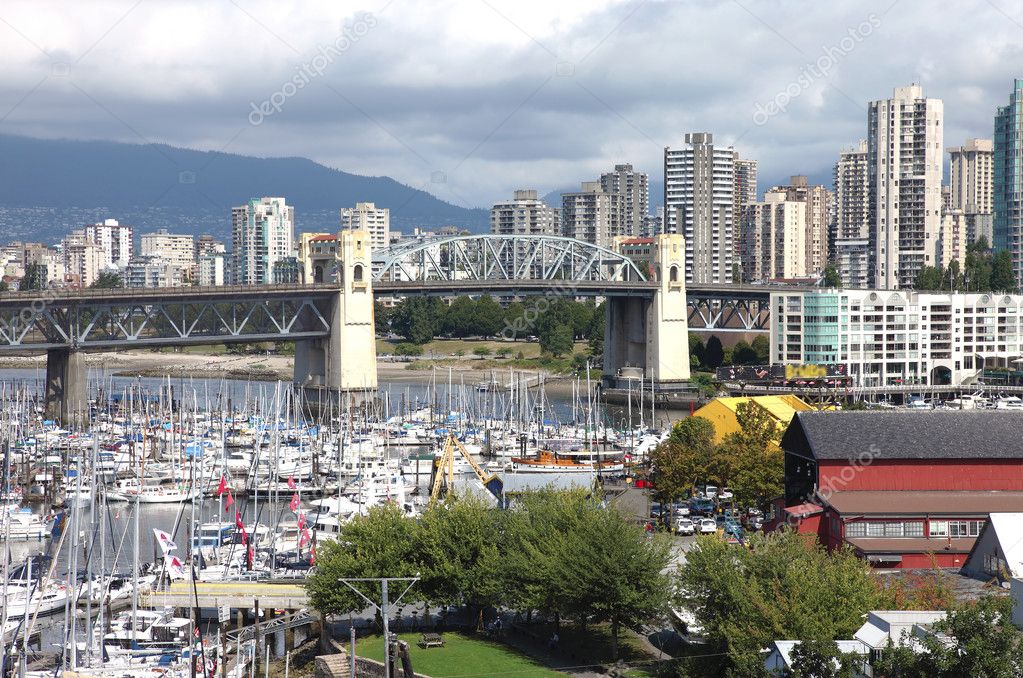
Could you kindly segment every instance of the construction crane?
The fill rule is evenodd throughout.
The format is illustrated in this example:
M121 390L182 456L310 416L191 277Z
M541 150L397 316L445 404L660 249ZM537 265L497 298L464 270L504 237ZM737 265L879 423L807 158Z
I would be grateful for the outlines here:
M455 452L457 450L472 468L477 478L490 493L497 499L499 506L503 504L503 482L497 475L484 470L466 449L453 433L449 433L444 445L442 453L434 462L431 484L430 503L435 504L441 496L442 486L449 493L453 491L454 481Z

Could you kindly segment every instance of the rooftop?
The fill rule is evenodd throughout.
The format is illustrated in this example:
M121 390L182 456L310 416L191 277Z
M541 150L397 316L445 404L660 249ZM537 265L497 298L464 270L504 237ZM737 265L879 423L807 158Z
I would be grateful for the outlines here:
M949 411L933 410L929 411L806 411L797 413L782 439L781 447L788 452L820 460L862 461L861 456L869 452L874 460L904 459L1023 459L1023 437L1018 413L1009 411Z
M907 490L893 491L872 490L868 491L844 491L832 492L824 501L844 516L857 515L869 516L884 515L907 515L958 516L977 515L986 516L991 513L1023 511L1023 491L921 491Z

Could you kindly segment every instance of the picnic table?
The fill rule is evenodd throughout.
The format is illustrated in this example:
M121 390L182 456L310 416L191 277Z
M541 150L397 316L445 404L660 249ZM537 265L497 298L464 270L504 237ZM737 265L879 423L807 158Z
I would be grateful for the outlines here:
M432 647L444 647L444 641L440 633L423 633L418 645L419 647L424 649Z

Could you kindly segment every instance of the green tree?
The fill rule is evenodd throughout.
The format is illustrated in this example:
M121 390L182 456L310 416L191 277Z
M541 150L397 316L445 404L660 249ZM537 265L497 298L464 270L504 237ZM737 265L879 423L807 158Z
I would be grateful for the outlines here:
M374 301L374 325L376 334L381 335L386 335L390 330L390 309L382 304L380 301Z
M364 601L339 580L343 578L397 577L415 575L419 568L419 523L405 516L400 508L391 503L371 508L366 516L355 518L342 526L338 540L324 540L318 546L316 567L304 583L313 607L324 615L343 614L361 611L367 606ZM365 582L356 586L372 599L379 595L379 588ZM410 601L420 597L420 589L414 588L405 599Z
M591 317L589 326L586 331L587 347L588 356L592 364L598 366L602 364L604 351L604 340L606 320L606 311L603 303L594 308Z
M421 345L408 342L402 342L395 345L394 350L395 355L402 356L421 356L423 353L423 348Z
M758 334L751 343L751 347L754 352L756 357L755 364L762 365L767 365L770 361L770 342L768 338L762 334Z
M704 353L706 349L700 336L694 332L689 332L689 365L692 367L698 367L703 364L704 357Z
M914 285L915 289L923 291L941 290L944 275L942 267L924 266L918 271Z
M744 340L740 340L733 346L732 363L736 365L752 365L758 363L758 357L756 352L749 343Z
M498 335L504 327L504 316L505 312L493 297L489 296L483 296L476 302L475 323L474 330L477 335L483 337L492 337Z
M46 285L46 270L42 265L35 263L29 263L25 269L25 274L19 287L19 289L27 291L45 289Z
M478 613L482 607L500 604L503 598L504 585L500 575L503 566L496 521L497 511L472 494L434 505L424 513L418 534L417 555L421 570L421 592L427 600L439 605L466 604L472 612Z
M775 442L779 432L775 423L766 409L750 400L737 406L736 416L740 429L724 437L716 455L717 467L728 470L728 476L719 480L728 482L734 494L734 501L741 506L766 508L769 502L784 493L784 460L783 453Z
M748 537L748 548L738 548L714 536L698 539L697 546L686 554L686 563L679 569L676 592L677 603L692 613L702 627L710 645L707 651L727 653L722 669L735 667L737 656L756 655L774 639L793 638L804 640L847 638L862 625L862 615L877 606L881 599L868 565L847 547L829 552L819 544L789 530L783 530L766 535L754 534Z
M119 274L105 271L101 273L89 287L93 289L111 289L122 288L123 286L122 280Z
M407 298L394 308L391 315L391 328L400 336L413 343L424 344L432 340L444 325L445 319L445 307L441 301L433 297L417 297Z
M840 275L837 269L834 265L830 264L824 269L823 280L824 286L830 288L840 288L842 284Z
M483 357L487 356L491 354L491 349L486 346L480 346L473 349L473 354L478 356Z
M670 558L670 541L660 539L650 540L638 525L626 521L619 511L594 504L587 510L579 528L559 537L566 542L562 556L554 565L554 576L572 585L565 611L578 619L584 625L589 622L609 622L612 641L612 660L617 660L619 636L622 628L646 621L665 609L670 582L664 571Z
M560 357L571 353L573 349L573 337L571 327L559 324L544 329L539 336L541 351L552 355L556 357Z
M1013 271L1012 259L1008 250L1001 250L994 255L992 263L991 282L991 290L996 292L1013 293L1017 291L1017 285L1016 278Z
M4 292L9 291L10 287L9 283L7 281L1 280L0 281L0 292Z
M701 417L687 417L675 423L667 441L657 446L649 455L653 471L656 496L661 503L672 502L686 496L695 484L707 477L714 451L714 428L711 422Z
M721 366L724 362L724 350L721 341L716 335L713 335L707 340L704 355L703 364L709 368L713 369Z

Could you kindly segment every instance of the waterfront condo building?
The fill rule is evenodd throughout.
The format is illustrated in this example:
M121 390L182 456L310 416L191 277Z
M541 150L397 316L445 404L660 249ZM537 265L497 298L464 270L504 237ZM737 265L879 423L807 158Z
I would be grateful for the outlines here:
M868 133L867 156L870 197L868 222L874 259L872 287L888 289L912 288L920 268L935 265L935 246L939 231L942 208L943 140L943 102L939 99L925 98L921 85L896 87L892 98L870 102L868 110Z
M232 208L232 279L235 284L269 284L274 281L274 268L294 255L294 208L287 205L284 197L264 197L250 200L248 204Z
M732 283L732 266L734 258L735 202L735 153L733 148L715 147L711 132L686 133L681 149L664 148L664 178L665 232L683 234L686 248L686 283Z
M370 233L370 244L373 252L378 252L390 246L390 220L388 208L377 208L373 202L360 202L353 208L344 208L340 210L340 220L341 230L364 231Z
M1008 250L1012 256L1013 268L1018 284L1023 280L1023 80L1015 79L1008 105L997 108L994 124L993 154L994 158L993 179L993 244L996 250Z
M855 385L863 386L914 384L942 385L975 383L987 368L1015 368L1015 361L1023 352L1023 296L998 294L926 293L907 291L846 289L803 292L775 292L771 294L771 363L776 364L842 364Z
M193 235L171 234L165 229L160 229L155 232L140 235L140 254L145 257L155 257L187 269L191 267L195 260L195 247Z
M496 203L491 210L491 233L501 235L557 235L561 234L560 221L560 210L549 206L538 198L537 190L516 190L512 200Z

